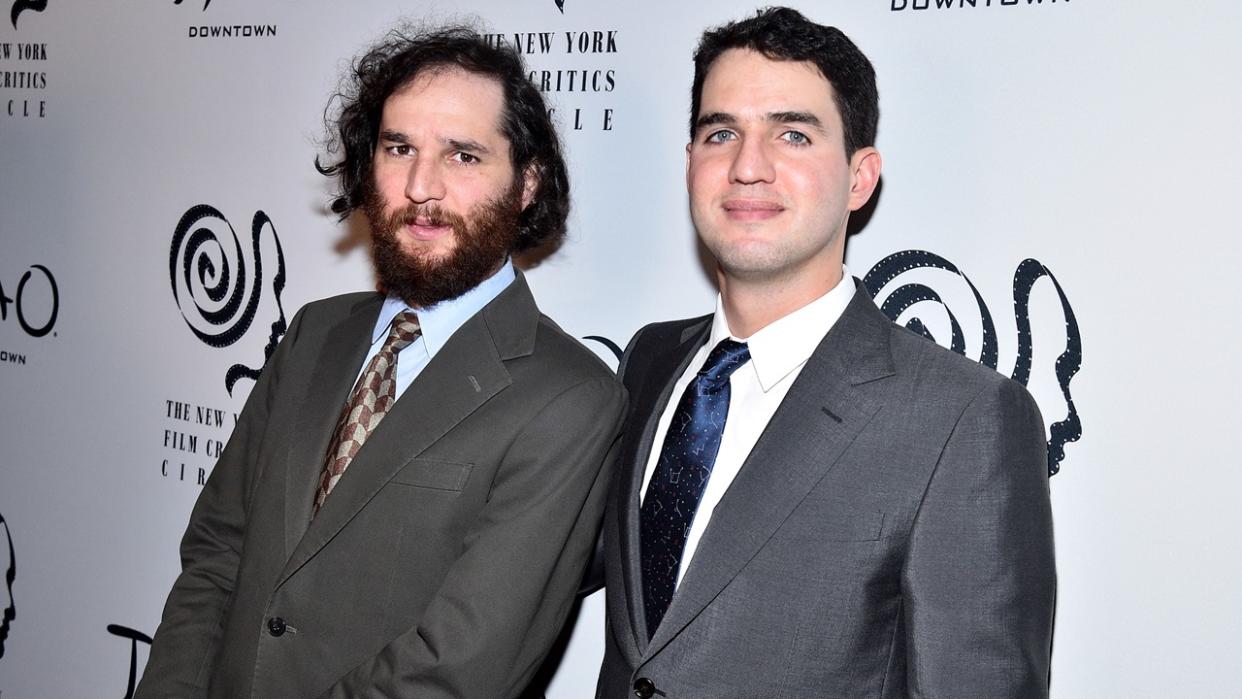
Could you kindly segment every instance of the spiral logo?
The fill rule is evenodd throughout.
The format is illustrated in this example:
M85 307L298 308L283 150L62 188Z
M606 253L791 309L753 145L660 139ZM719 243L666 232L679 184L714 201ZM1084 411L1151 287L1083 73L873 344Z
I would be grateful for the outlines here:
M930 302L948 317L949 335L943 344L959 354L966 355L966 342L961 320L966 314L955 313L944 297L920 277L916 279L906 275L918 270L935 269L957 275L971 291L975 307L968 312L978 315L982 339L978 361L992 369L998 369L998 347L996 330L990 310L976 287L958 267L941 256L922 250L907 250L890 255L879 262L864 276L863 283L869 294L880 301L880 309L895 323L905 316L904 327L933 341L938 341L929 328L930 321L908 312L917 304ZM1066 405L1066 416L1050 425L1048 445L1049 475L1058 473L1065 454L1065 445L1081 438L1081 423L1069 384L1081 366L1082 352L1081 335L1072 307L1063 289L1051 271L1036 259L1026 259L1018 267L1014 275L1013 296L1017 341L1017 347L1012 378L1025 386L1029 384L1034 348L1030 319L1030 296L1035 283L1047 276L1057 293L1065 322L1066 345L1055 362L1056 378ZM881 292L887 288L892 290L881 299Z
M25 11L42 12L46 10L47 4L47 0L15 0L12 5L10 15L12 25L16 31L19 16Z
M183 215L174 232L170 253L170 278L174 298L188 327L199 340L212 347L223 348L234 344L249 330L258 309L264 279L261 241L265 233L269 233L275 245L277 270L271 281L280 317L272 325L264 361L270 357L286 328L280 297L285 283L285 266L281 244L270 218L261 210L256 212L252 220L249 248L244 248L232 226L220 211L205 203L191 208ZM230 395L236 382L242 378L256 379L260 370L236 363L226 373L226 387Z

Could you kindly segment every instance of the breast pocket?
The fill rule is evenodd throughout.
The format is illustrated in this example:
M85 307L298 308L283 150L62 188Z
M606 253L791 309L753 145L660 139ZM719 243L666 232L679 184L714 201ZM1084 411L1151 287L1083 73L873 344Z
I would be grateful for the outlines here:
M877 541L882 538L884 522L884 513L877 510L867 510L841 511L837 510L827 515L822 522L821 539L827 541Z
M473 465L469 464L416 458L412 460L395 475L391 481L392 484L436 490L459 492L463 490L468 481Z

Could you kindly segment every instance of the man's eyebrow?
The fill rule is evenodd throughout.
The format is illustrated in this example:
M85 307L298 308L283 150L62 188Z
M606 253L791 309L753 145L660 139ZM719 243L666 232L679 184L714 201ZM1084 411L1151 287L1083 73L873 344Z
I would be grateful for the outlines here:
M814 114L807 111L784 111L770 112L765 115L765 121L776 124L795 123L805 124L823 130L823 122ZM722 112L712 112L701 116L696 122L696 133L705 127L719 125L731 126L737 124L738 120L735 116Z
M821 120L815 115L809 112L795 111L781 111L767 113L766 120L773 123L800 123L809 125L822 130L823 126Z
M700 116L695 123L695 129L696 133L706 127L718 125L733 125L737 123L737 119L731 114L720 112L714 112Z
M401 132L393 130L382 130L379 134L379 140L405 144L409 143L409 137L405 134Z
M456 139L450 138L443 141L448 147L454 150L485 155L492 153L489 149L477 141L467 139ZM411 139L407 134L399 131L386 129L379 133L379 141L403 144L409 144Z
M466 139L446 139L446 144L455 151L460 151L485 155L490 154L490 150L482 144L472 140Z

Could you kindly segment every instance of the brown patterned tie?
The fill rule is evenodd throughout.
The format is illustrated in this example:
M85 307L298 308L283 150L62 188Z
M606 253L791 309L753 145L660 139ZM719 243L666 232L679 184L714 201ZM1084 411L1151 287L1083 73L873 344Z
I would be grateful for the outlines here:
M393 320L390 332L379 352L373 357L360 377L340 418L328 452L315 500L312 517L316 514L366 440L372 433L396 400L396 354L420 336L421 330L416 313L406 310L398 314Z

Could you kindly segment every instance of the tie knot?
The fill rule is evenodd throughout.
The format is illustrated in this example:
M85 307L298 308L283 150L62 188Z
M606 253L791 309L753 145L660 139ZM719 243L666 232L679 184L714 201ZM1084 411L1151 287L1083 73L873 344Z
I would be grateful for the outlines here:
M705 363L698 375L710 388L715 388L727 382L732 373L750 359L749 349L746 344L726 338L719 343L709 354Z
M385 343L385 347L395 354L411 344L421 334L421 327L416 313L411 310L405 310L396 315L392 322L390 332Z

